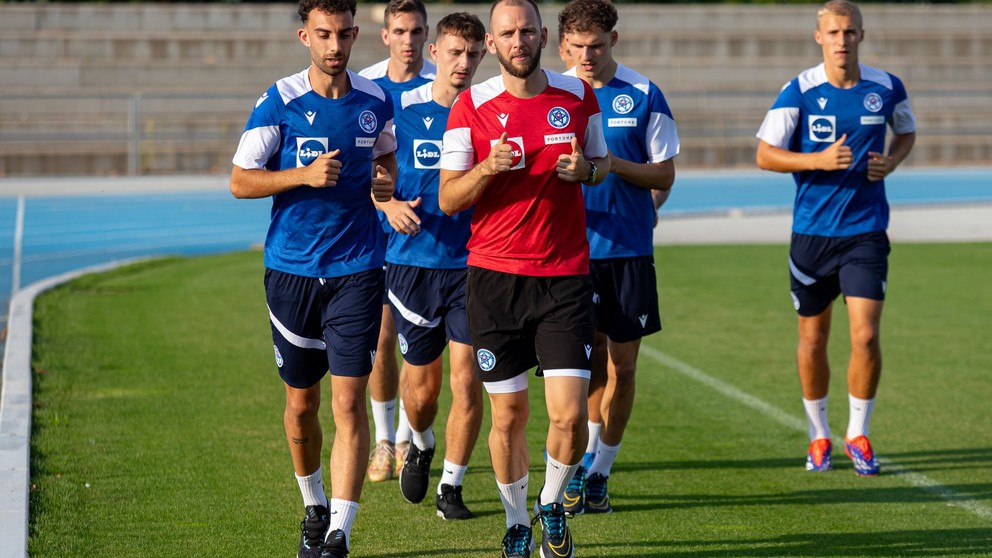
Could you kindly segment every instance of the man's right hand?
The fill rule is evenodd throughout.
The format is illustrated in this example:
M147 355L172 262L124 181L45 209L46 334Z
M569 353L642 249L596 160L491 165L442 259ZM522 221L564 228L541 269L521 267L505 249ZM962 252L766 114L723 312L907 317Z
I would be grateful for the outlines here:
M342 167L342 162L334 158L340 154L340 148L323 154L318 157L309 165L305 167L305 184L315 188L330 187L336 186Z
M827 171L840 170L844 170L850 167L853 160L852 152L849 146L844 145L846 138L846 132L837 141L833 143L825 150L820 153L820 168Z
M503 132L498 142L493 145L488 156L483 162L483 170L485 175L492 176L504 172L509 171L512 165L512 161L513 157L512 148L508 143L508 134Z

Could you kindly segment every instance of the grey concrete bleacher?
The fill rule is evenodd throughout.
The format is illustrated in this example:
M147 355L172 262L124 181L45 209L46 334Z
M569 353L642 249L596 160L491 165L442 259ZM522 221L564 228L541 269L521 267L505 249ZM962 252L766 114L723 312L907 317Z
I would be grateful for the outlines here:
M0 4L0 176L79 174L155 174L229 171L231 155L255 98L274 81L307 66L307 51L296 38L295 4L39 4ZM617 58L661 85L678 120L684 147L678 163L686 168L752 166L756 129L779 88L801 70L821 61L820 47L814 43L815 5L621 5ZM988 72L992 51L992 5L865 5L866 35L861 61L896 73L908 85L921 132L909 165L992 164L992 75ZM387 54L379 39L382 4L363 4L356 19L362 30L349 66L356 70L383 58ZM551 44L544 54L544 66L562 70L555 51L558 5L541 5ZM463 9L487 18L488 5L431 5L432 24L440 13ZM495 57L487 57L479 78L496 73Z

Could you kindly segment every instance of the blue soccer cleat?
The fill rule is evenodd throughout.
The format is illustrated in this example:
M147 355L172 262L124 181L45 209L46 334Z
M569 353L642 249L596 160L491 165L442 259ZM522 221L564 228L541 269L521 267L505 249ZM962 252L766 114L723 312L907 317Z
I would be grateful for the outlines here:
M812 472L823 472L831 470L832 466L831 458L832 446L830 439L826 438L820 438L812 441L809 447L806 464L806 470Z
M855 471L858 475L865 476L874 476L879 474L880 468L877 457L874 453L870 442L866 436L862 435L845 441L845 453L853 462Z

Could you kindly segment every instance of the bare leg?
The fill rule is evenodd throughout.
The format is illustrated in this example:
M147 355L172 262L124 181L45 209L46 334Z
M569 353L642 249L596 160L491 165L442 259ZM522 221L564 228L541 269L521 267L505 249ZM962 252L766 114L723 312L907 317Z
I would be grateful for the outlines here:
M370 435L365 397L368 376L356 377L332 376L332 406L335 425L335 433L330 460L331 493L333 498L359 502L370 445Z

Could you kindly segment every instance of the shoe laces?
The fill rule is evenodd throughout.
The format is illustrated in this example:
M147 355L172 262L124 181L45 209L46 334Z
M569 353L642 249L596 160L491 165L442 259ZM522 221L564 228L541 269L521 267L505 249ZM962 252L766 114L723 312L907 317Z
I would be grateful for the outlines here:
M516 524L509 529L503 539L503 544L509 555L520 555L524 556L528 554L530 550L531 528L521 524Z
M455 486L447 485L442 485L441 499L448 503L457 504L462 504L462 486L460 485Z
M407 462L412 469L423 469L428 468L433 456L433 448L426 450L421 450L414 445L412 443L407 457Z
M582 466L579 466L571 480L569 482L566 488L566 492L579 493L583 491L586 479L585 470Z
M322 517L317 506L308 507L306 516L301 522L300 526L302 535L306 545L309 548L314 548L323 541L328 525L328 519L326 516Z
M598 473L586 477L586 484L585 488L587 499L590 499L594 501L601 501L607 494L607 478Z
M563 540L567 526L566 523L564 509L562 505L556 502L546 505L539 505L540 513L532 519L532 525L540 520L546 535L557 543Z

